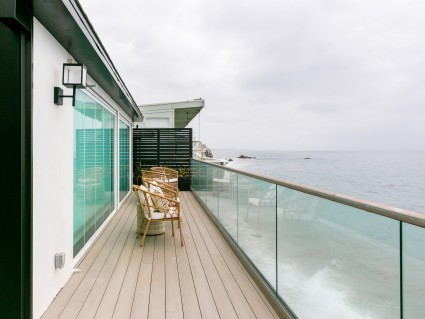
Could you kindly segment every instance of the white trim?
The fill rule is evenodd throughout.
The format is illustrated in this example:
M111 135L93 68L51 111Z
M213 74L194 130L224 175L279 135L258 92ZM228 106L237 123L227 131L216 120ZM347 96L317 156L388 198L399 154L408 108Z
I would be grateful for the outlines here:
M122 203L126 200L128 196L131 192L132 178L131 167L132 169L132 144L131 146L132 138L132 125L120 114L119 113L118 120L118 130L119 132L119 121L121 120L124 124L128 126L129 130L129 167L130 173L128 177L129 179L129 184L130 188L128 192L124 197L121 201L120 199L120 194L119 185L118 186L118 210L122 205ZM120 163L120 154L119 150L117 151L118 155L118 167ZM118 132L118 142L120 137ZM119 173L119 168L118 171ZM119 184L119 180L118 183Z
M130 190L125 196L121 202L120 201L118 210L121 208L124 203L128 198L130 195L131 197L132 191Z

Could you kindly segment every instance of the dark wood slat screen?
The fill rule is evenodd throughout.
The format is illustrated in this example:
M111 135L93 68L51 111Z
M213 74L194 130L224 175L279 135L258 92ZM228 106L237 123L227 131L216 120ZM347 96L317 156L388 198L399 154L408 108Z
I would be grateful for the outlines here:
M139 163L145 168L153 166L164 166L176 169L182 167L190 167L190 163L192 156L192 129L188 128L170 129L166 128L158 129L149 129L145 128L139 129L134 128L133 131L133 164L134 166Z

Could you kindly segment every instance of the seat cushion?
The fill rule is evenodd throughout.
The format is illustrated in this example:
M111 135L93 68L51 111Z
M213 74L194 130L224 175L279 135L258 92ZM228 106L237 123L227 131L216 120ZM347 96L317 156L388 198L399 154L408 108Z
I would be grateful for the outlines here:
M138 189L137 194L139 197L140 201L142 205L142 209L143 213L145 215L145 219L149 217L149 212L152 214L154 211L154 205L150 194L146 192L149 190L144 186L142 184L140 187L141 191L139 190Z
M162 212L155 212L151 214L151 219L154 220L159 220L164 219L164 215L166 215Z
M178 211L176 207L170 207L166 213L165 211L165 217L168 218L177 218L178 216Z
M168 209L169 203L169 201L163 198L156 196L152 196L152 200L156 208L161 211L164 212ZM152 184L150 187L150 191L160 196L164 196L164 193L160 187Z

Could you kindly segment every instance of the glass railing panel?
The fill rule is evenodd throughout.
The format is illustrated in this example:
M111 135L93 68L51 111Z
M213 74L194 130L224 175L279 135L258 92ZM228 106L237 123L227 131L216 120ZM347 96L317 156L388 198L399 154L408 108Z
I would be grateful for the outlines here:
M404 223L403 224L403 297L403 318L408 319L423 318L425 315L425 235L425 229L420 227Z
M214 216L218 218L218 202L219 200L218 193L217 189L214 188L214 179L216 179L219 173L218 172L218 168L215 167L211 165L206 165L206 194L206 203L209 209Z
M200 167L200 163L192 160L191 163L191 187L193 191L198 192L200 189L200 182L199 175L200 177L199 171Z
M278 253L278 294L299 318L340 318L343 313L345 318L400 318L400 275L399 222L391 219L287 188L278 186L277 197Z
M207 174L208 170L208 165L203 163L199 163L199 184L198 195L205 204L207 203L207 197L209 184L208 183L208 178Z
M219 198L219 222L226 230L235 241L237 240L237 226L238 222L237 213L237 173L231 172L223 169L219 169L219 178L213 179L214 187L218 192Z
M238 244L251 261L273 288L276 288L276 185L240 174L238 174L237 194L238 198Z

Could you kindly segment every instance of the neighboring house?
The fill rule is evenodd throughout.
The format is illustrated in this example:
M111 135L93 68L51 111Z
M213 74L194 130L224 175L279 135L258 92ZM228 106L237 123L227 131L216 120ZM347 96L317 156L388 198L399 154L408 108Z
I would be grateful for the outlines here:
M2 256L0 260L1 281L0 306L0 318L39 318L72 274L75 264L102 228L105 223L118 209L123 200L130 194L132 164L131 143L133 121L140 122L144 118L77 0L0 0L0 98L3 115L2 132L2 196L3 207L1 214L3 225L0 237ZM54 100L54 86L63 89L63 95L72 95L73 89L62 86L63 64L69 62L83 63L87 68L87 88L76 90L74 108L71 98L63 98L63 105L55 105ZM62 253L66 260L62 268L55 268L55 257L56 253Z
M133 124L133 128L183 128L201 111L205 104L203 99L200 98L189 101L163 103L144 105L139 105L139 107L144 116L143 120L135 120Z

